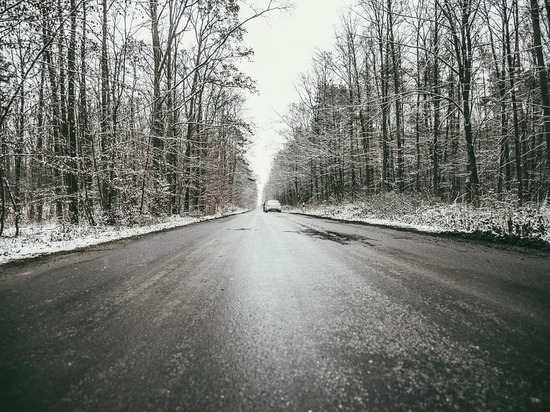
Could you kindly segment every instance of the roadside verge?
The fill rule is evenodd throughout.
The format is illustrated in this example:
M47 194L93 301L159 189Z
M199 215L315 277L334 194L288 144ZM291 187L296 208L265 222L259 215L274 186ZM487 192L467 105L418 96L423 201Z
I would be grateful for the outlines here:
M51 223L23 226L19 237L9 236L0 237L0 265L41 257L52 254L82 250L92 246L169 230L209 220L217 219L247 212L244 208L224 213L202 217L172 216L150 222L150 224L131 227L123 226L112 226L100 225L96 226L59 224Z

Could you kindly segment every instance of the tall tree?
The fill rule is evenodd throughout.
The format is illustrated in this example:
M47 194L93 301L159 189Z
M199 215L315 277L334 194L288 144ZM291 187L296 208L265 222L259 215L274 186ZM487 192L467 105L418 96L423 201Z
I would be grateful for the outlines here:
M479 5L476 0L458 0L458 8L448 0L445 1L441 8L442 12L446 18L450 28L452 39L452 43L456 57L457 69L460 86L464 135L466 141L468 172L469 177L467 183L467 189L469 198L474 204L478 204L479 198L479 181L472 120L472 107L473 57L473 40L473 33Z
M68 46L68 54L67 58L68 70L68 92L67 107L68 113L67 117L68 157L69 160L67 178L67 192L69 199L69 207L70 219L72 223L78 224L79 220L79 210L78 206L79 198L78 167L78 163L77 159L78 153L77 140L76 109L77 105L76 96L76 79L77 75L76 68L76 30L77 26L76 19L77 15L76 0L70 0L70 38Z
M402 70L400 59L399 43L395 36L396 15L393 10L393 0L387 0L386 6L387 8L388 45L391 58L391 68L394 92L395 110L395 136L397 147L397 166L396 181L397 187L401 192L404 187L404 147L403 138L404 134L403 127L403 108L401 82Z
M542 45L542 34L541 30L539 4L538 0L530 0L530 9L533 32L533 40L537 66L536 68L539 79L540 95L542 102L544 132L546 142L547 166L550 172L550 91L548 85L548 70L545 61ZM550 193L550 182L546 187L547 193ZM547 10L550 10L550 7L546 1Z

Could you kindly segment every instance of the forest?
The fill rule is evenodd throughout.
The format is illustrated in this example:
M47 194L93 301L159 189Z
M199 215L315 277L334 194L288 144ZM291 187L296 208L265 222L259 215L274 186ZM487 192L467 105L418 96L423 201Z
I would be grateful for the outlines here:
M250 207L256 200L256 183L245 156L253 131L242 115L246 93L255 90L254 81L239 70L238 63L253 53L243 42L246 23L276 9L271 1L247 14L242 14L237 0L177 0L156 1L116 0L2 0L0 6L0 236L7 226L16 227L16 236L21 222L59 221L74 224L135 224L142 216L205 215L228 206Z
M18 234L21 223L55 221L70 224L134 225L151 216L210 215L228 207L252 208L256 201L257 185L246 156L255 129L243 115L247 94L256 91L254 81L239 69L239 63L254 56L243 40L247 22L284 8L282 2L268 1L244 14L239 0L172 0L143 2L135 0L0 0L0 237L8 226ZM550 99L548 61L550 57L550 0L355 0L341 15L331 50L319 50L297 84L299 97L284 117L286 145L276 156L264 196L274 197L289 205L338 203L389 194L433 199L475 207L497 203L515 206L547 204L550 187Z
M504 202L520 207L526 204L546 204L550 187L550 95L548 82L550 51L550 1L528 0L359 0L340 18L332 50L319 50L308 72L303 74L298 85L299 97L285 119L289 130L286 145L276 158L266 193L292 205L347 201L388 193L427 197L449 203L458 202L475 207L492 202Z

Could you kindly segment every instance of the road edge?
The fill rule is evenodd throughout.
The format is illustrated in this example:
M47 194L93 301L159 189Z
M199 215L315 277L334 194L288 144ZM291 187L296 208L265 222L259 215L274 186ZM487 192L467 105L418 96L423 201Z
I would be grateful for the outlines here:
M145 237L168 232L211 221L232 217L234 216L251 212L253 209L235 212L218 216L206 216L197 221L170 227L154 229L149 232L136 234L119 238L111 239L88 245L76 247L72 249L45 251L29 257L13 258L4 262L0 262L0 268L4 269L9 269L14 267L21 266L41 260L45 259L58 257L75 253L82 253L94 248L113 244L124 241L141 239Z
M396 224L386 223L377 223L358 220L350 220L321 215L311 214L302 212L284 211L286 213L327 220L344 223L375 227L436 237L452 239L483 244L494 247L506 247L527 249L531 251L541 251L550 254L550 243L540 239L529 239L516 236L502 235L497 235L492 233L479 231L468 232L456 231L432 231L423 230L417 227L407 226L401 226Z

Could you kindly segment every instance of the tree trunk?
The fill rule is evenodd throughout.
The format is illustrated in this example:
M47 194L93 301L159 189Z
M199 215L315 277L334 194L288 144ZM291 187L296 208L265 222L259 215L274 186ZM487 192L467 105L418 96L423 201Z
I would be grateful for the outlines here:
M151 130L153 150L153 170L160 173L158 177L160 179L161 159L163 148L163 141L161 137L163 133L162 114L161 83L161 76L162 72L161 65L162 56L158 24L157 5L157 1L150 1L152 42L153 52L153 93L152 112Z
M550 98L547 74L547 68L545 62L542 45L542 39L540 23L540 16L538 0L530 0L531 17L533 28L533 37L536 60L537 60L537 68L539 79L539 83L541 95L543 114L544 131L546 144L546 160L548 171L550 173ZM546 191L550 194L550 184L547 184Z
M0 236L2 236L4 231L5 224L6 208L6 191L4 181L4 169L2 164L0 164Z
M166 74L168 94L166 101L167 119L167 129L168 145L166 154L167 168L168 168L166 176L170 194L168 208L168 213L175 215L178 213L177 200L177 160L178 156L177 147L177 132L176 128L177 120L175 101L176 94L174 86L174 81L173 77L175 73L175 68L172 59L175 58L175 52L173 57L171 47L165 52L168 53Z
M381 81L382 127L382 191L388 191L390 188L389 180L390 166L389 131L389 113L390 107L388 85L389 82L388 77L388 52L384 50L383 40L379 39L379 47L381 62L381 69L380 67L381 76L380 83Z
M50 22L49 10L46 5L42 5L41 9L42 17L42 34L44 46L43 56L48 70L49 83L50 83L52 119L52 136L54 148L54 152L56 156L61 156L60 139L60 122L61 116L59 100L57 76L55 72L52 54L51 41L53 35L50 28ZM58 219L63 219L63 205L60 196L56 196L55 202L56 208L56 215ZM54 180L58 187L62 177L62 173L57 165L53 165Z
M504 190L509 191L510 187L511 170L510 165L510 154L507 133L507 122L508 124L506 97L507 94L506 87L507 47L506 48L507 19L506 0L502 4L503 8L502 23L502 31L505 35L502 42L502 67L499 66L499 57L496 50L493 33L489 20L487 18L487 27L489 27L490 42L494 65L495 76L499 93L500 105L500 119L499 166L497 186L497 193L501 194Z
M101 122L100 127L101 131L100 146L100 152L101 165L96 164L96 171L102 204L103 209L107 216L110 223L113 223L112 208L112 191L110 177L111 161L112 141L110 119L110 108L111 104L110 99L108 53L107 44L108 24L108 9L107 0L102 0L102 32L101 55ZM104 170L97 170L98 166Z
M433 137L432 147L433 159L433 182L432 180L433 191L436 196L440 196L440 185L439 148L439 144L441 129L440 111L441 101L440 76L439 59L440 59L439 50L439 28L440 26L438 10L438 5L436 4L435 8L434 31L434 49L433 82L433 106L434 114Z
M77 158L78 154L76 130L76 118L75 114L76 106L76 4L75 0L71 0L71 19L70 39L68 49L68 98L67 103L68 115L67 119L68 123L68 153L69 169L67 175L68 184L67 185L67 192L69 199L69 205L70 221L74 224L78 224L79 220L78 201L78 163Z
M518 200L520 205L522 205L524 200L523 158L523 153L521 143L521 137L519 127L518 105L515 80L515 70L516 66L515 61L515 54L512 53L511 44L511 37L509 27L509 19L506 0L503 0L502 4L504 16L504 35L508 68L509 78L510 95L512 104L513 125L514 133L514 146L515 154L516 174L518 189ZM517 0L514 0L514 8L517 13ZM519 17L514 13L516 19Z
M81 66L80 71L79 96L79 122L81 142L79 147L80 151L79 155L81 160L80 168L85 172L82 185L84 193L84 198L83 203L87 218L90 225L95 226L95 221L93 211L93 202L89 195L93 184L93 176L92 172L94 168L94 158L92 149L93 145L93 140L89 128L89 119L87 89L87 78L86 45L88 41L87 34L87 7L86 2L82 2L82 33L80 43L80 62Z
M450 27L457 60L459 80L460 82L462 106L462 113L464 125L464 134L466 142L467 158L467 166L468 178L466 184L468 200L477 206L479 199L479 181L476 154L475 153L474 139L471 110L472 105L471 96L472 66L472 61L473 51L471 30L475 13L472 13L472 5L471 0L464 0L461 5L461 12L458 23L455 19L455 13L451 4L446 3L446 9L444 12L448 20ZM457 29L457 22L459 26Z
M399 54L394 36L394 26L392 4L392 0L387 0L388 26L389 44L392 62L392 70L395 104L395 133L397 148L397 187L399 191L403 191L404 187L404 169L405 165L404 160L404 149L402 123L402 117L403 109L401 91L401 70Z

